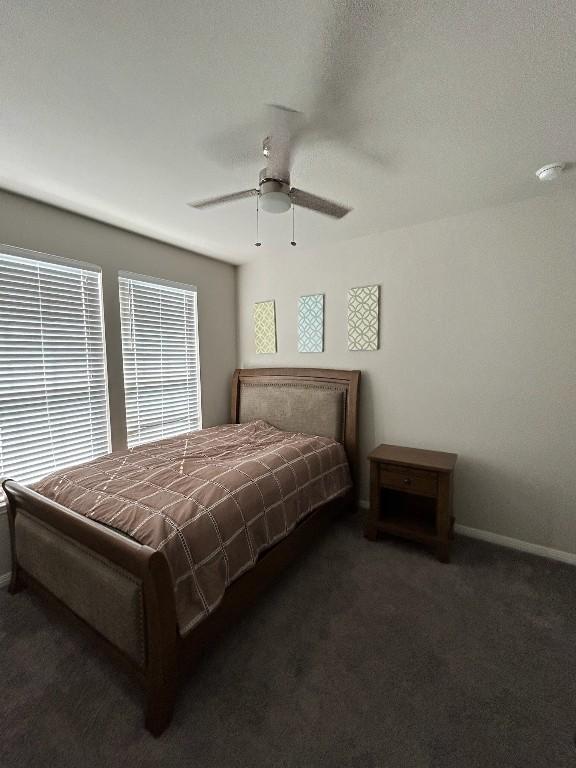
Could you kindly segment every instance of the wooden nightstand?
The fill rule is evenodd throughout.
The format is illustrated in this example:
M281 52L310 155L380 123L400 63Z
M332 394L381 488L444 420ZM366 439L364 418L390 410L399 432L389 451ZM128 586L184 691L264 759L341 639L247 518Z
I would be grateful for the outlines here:
M381 445L369 455L371 495L370 508L365 525L365 537L372 540L376 539L379 533L391 534L423 543L433 548L440 562L448 562L454 519L452 512L453 477L457 454L386 445Z

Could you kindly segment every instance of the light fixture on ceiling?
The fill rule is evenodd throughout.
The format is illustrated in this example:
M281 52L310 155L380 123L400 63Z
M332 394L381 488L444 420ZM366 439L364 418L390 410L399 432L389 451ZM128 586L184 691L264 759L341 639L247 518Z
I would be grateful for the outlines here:
M552 181L559 178L565 167L564 163L557 162L549 164L542 167L536 171L537 178L541 181Z
M271 179L264 179L260 185L260 204L262 209L269 213L285 213L290 209L292 204L289 185L281 180Z
M265 137L262 143L262 152L266 160L266 167L260 170L258 187L216 197L188 203L192 208L201 209L256 196L256 246L262 246L259 236L259 216L261 210L273 214L282 214L292 210L292 246L296 246L294 218L296 206L340 220L353 209L291 186L291 170L293 150L298 138L294 122L295 117L302 118L301 114L292 109L278 105L269 105L270 122L274 130Z

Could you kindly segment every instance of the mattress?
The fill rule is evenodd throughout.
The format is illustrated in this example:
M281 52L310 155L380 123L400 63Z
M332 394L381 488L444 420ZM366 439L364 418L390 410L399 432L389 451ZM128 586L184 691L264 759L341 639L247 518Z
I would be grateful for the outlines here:
M288 535L300 521L316 508L346 492L351 486L351 477L343 446L332 439L279 430L262 420L247 423L225 425L188 433L111 454L84 464L53 473L34 486L36 491L78 513L116 529L141 543L165 553L172 573L180 633L186 634L218 606L229 584L255 565L260 554Z

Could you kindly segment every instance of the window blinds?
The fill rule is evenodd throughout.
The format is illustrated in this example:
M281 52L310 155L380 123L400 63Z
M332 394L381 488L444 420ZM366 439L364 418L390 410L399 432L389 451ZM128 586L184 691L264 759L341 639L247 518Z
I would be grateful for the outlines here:
M165 282L121 272L119 282L128 447L201 428L200 384L196 292L194 287Z
M107 390L100 271L87 265L45 258L38 254L0 246L0 475L25 483L36 481L54 470L92 459L110 450Z

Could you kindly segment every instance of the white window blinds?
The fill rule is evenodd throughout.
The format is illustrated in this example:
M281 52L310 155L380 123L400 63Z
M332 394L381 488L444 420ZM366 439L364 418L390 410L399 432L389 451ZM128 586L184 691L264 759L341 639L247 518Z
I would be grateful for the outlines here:
M54 470L92 459L109 451L110 446L100 273L98 269L78 263L49 259L38 254L0 246L0 475L25 483L36 481Z
M201 428L200 384L196 292L195 287L166 282L121 272L119 280L128 447Z

